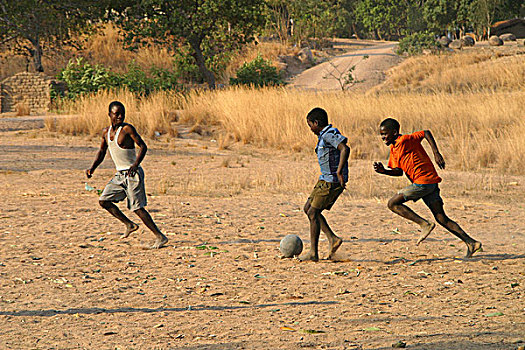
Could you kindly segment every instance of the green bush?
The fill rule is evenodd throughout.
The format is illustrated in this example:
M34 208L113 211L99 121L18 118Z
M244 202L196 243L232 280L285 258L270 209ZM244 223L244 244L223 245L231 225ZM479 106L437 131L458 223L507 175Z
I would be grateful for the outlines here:
M167 70L153 66L146 72L141 69L135 62L131 62L128 66L127 72L122 74L113 73L101 65L91 65L80 58L75 60L71 60L68 64L56 77L67 84L67 89L66 94L61 96L71 99L83 94L95 92L101 89L109 89L126 88L130 91L138 95L147 95L154 91L163 90L177 90L181 89L177 75ZM52 92L52 96L59 96L58 91Z
M403 38L399 42L399 46L397 50L397 54L402 54L406 53L409 55L413 55L420 54L425 49L429 49L433 51L436 51L440 48L433 34L429 32L425 31L426 32L417 32L409 35Z
M244 63L236 72L236 78L230 78L230 84L235 85L251 85L256 87L282 85L284 82L277 69L271 65L270 61L265 60L259 54L253 61Z
M79 58L75 60L70 60L68 64L57 76L58 79L65 82L67 86L67 92L65 97L70 98L74 98L79 95L98 91L100 89L111 89L118 85L119 77L99 64L94 66L88 63L83 58Z

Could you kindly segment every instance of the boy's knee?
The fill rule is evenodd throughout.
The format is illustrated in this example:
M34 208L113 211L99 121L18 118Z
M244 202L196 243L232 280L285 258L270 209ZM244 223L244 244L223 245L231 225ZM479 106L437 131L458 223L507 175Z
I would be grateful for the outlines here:
M100 206L106 209L110 207L112 203L109 201L103 200L99 200L99 202Z
M435 217L436 220L440 225L445 226L448 222L449 220L447 216L443 214L439 214L435 215Z
M319 209L314 208L310 206L306 211L306 213L309 219L312 220L313 220L319 217L320 211Z
M393 211L395 207L397 204L397 203L393 198L388 201L387 206L391 211Z

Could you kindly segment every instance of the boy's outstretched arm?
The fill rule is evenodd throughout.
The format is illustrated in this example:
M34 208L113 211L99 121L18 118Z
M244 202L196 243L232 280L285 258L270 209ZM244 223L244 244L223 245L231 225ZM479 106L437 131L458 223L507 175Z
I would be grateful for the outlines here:
M430 130L424 130L424 136L427 141L430 145L432 150L433 151L435 160L440 169L444 169L445 167L445 162L443 157L440 153L434 138Z
M343 172L343 170L348 161L349 156L350 152L350 148L346 145L346 140L345 140L340 143L339 144L337 148L340 152L340 160L338 165L337 174L338 179L340 184L343 189L345 189L346 185L344 181Z
M87 178L91 178L93 174L97 167L101 164L105 157L107 150L108 146L106 140L106 135L107 129L103 132L102 141L99 151L97 153L95 160L90 168L86 170L86 174Z
M373 164L374 170L378 173L391 176L402 176L403 174L403 170L399 168L390 169L386 169L382 163L380 162L374 162Z

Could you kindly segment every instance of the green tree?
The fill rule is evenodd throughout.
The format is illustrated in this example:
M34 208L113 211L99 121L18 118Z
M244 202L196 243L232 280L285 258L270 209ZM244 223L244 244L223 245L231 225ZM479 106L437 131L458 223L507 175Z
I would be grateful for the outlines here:
M42 45L55 46L60 46L64 44L71 43L74 35L85 32L91 28L92 24L104 16L105 12L105 0L96 2L85 0L0 0L0 43L7 43L16 49L28 53L32 57L35 70L42 73L44 69L42 62Z
M178 51L180 47L185 45L189 46L191 55L194 59L199 71L210 88L215 88L215 76L208 65L210 60L221 51L230 51L237 48L239 44L251 41L254 33L263 23L263 10L264 2L259 0L125 0L113 8L121 15L116 19L124 31L128 44L144 44L150 40L169 45L173 51Z
M409 1L383 0L362 0L357 4L355 12L357 20L361 22L365 28L375 37L381 39L389 39L400 36L407 30L408 17L407 19Z
M472 6L472 18L475 23L477 28L482 31L485 29L488 37L490 37L491 26L494 22L495 17L499 7L503 2L503 0L475 0Z

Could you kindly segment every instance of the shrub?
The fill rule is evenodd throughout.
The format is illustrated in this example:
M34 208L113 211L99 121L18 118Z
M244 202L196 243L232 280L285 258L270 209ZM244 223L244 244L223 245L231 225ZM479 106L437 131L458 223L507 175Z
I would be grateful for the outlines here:
M65 82L67 86L67 91L65 94L56 89L52 91L52 96L56 97L60 96L72 99L84 94L95 92L102 90L113 90L117 88L124 88L138 95L146 96L155 91L180 90L180 86L177 75L165 69L152 66L147 73L143 70L133 61L128 65L128 72L121 74L114 73L100 65L91 65L80 58L75 60L71 60L66 67L57 76L58 79Z
M118 80L119 80L118 76L100 65L92 65L88 63L82 58L79 58L75 60L70 60L66 67L57 75L57 78L67 84L67 92L65 97L70 98L74 98L79 95L98 91L100 89L109 89L113 88L119 84Z
M259 55L252 61L244 63L236 72L236 78L230 78L230 84L235 85L251 85L257 87L281 85L285 83L284 82L276 67L272 66L270 61L266 60Z
M409 55L413 55L420 54L425 49L429 49L435 51L439 49L439 46L433 34L429 32L425 31L426 32L417 32L409 35L403 38L399 42L399 46L397 50L397 54L402 54L406 53Z

